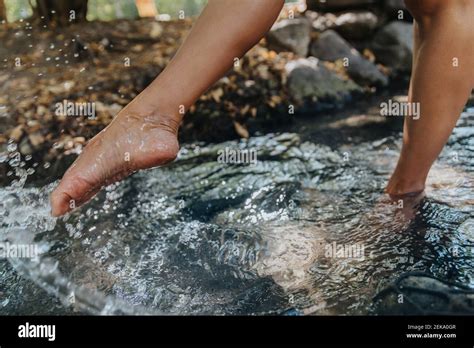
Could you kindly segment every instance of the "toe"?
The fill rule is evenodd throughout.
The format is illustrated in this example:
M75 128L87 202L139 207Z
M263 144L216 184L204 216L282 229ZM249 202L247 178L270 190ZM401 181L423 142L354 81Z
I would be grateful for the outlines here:
M58 217L63 215L69 211L69 203L71 199L71 198L66 192L60 191L57 188L51 195L51 215L54 217Z
M56 217L63 215L79 206L96 194L98 190L94 186L94 185L83 178L72 173L68 173L63 178L58 186L52 193L50 198L51 204L51 214Z

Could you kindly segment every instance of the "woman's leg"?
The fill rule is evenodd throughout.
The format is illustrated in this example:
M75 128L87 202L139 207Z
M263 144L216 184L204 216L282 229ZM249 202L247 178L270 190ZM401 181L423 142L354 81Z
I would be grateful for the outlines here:
M474 86L474 23L472 19L474 12L474 0L406 0L406 4L416 21L414 58L412 76L410 85L409 102L419 103L421 114L417 120L407 116L404 126L403 145L397 166L387 186L387 191L392 197L423 190L428 173L433 163L441 151L453 129Z
M51 196L52 215L57 216L62 215L87 201L97 193L103 186L122 179L136 170L162 165L174 159L178 151L177 133L184 112L200 95L233 66L235 58L239 58L258 41L270 28L283 7L284 0L210 0L188 37L176 55L162 73L138 96L118 114L110 125L92 139L79 157L68 170Z

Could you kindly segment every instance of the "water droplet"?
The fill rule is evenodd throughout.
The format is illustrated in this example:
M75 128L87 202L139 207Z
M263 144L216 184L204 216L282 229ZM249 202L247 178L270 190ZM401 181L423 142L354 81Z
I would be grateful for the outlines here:
M10 166L15 167L19 166L20 164L20 160L21 158L19 153L17 151L14 156L10 159L9 164Z
M17 144L15 143L11 143L7 145L7 149L9 152L13 152L16 151L17 147Z

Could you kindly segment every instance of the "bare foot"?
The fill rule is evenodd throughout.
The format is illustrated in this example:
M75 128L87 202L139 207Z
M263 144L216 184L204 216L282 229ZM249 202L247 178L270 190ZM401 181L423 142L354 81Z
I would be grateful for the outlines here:
M413 219L420 203L425 196L424 181L418 180L408 180L400 177L397 170L392 176L385 190L389 197L392 203L398 206L405 217L409 219Z
M115 118L110 124L90 141L82 153L66 172L57 188L53 191L51 198L52 216L60 216L88 201L105 186L121 180L137 170L163 165L175 159L179 150L177 135L180 120L175 117L139 112L133 112L126 107Z
M392 177L387 186L385 192L389 195L392 200L407 199L411 200L417 197L424 196L424 184L417 183L409 184L404 183L398 181Z
M405 164L406 162L402 154L397 165L397 166L390 179L385 190L385 192L389 194L391 198L396 199L405 196L416 196L425 191L425 185L427 174L419 173L415 170Z

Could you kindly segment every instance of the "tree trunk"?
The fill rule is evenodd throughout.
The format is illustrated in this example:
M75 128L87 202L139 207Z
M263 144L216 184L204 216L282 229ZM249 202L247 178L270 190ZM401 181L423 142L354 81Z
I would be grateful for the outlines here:
M0 0L0 22L4 20L6 21L7 20L6 11L6 7L4 1L5 0Z
M88 0L37 0L34 10L34 15L42 21L48 23L54 23L60 26L65 26L69 24L86 21Z

